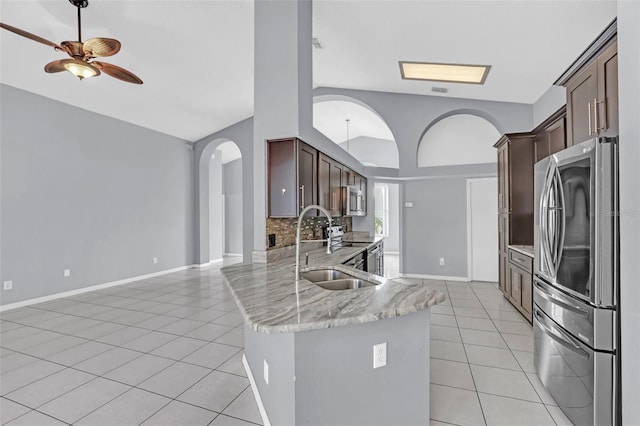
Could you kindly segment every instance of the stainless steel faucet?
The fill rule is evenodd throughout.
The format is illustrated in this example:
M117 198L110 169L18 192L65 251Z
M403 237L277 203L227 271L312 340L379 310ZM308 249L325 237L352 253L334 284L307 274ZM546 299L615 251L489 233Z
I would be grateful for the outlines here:
M316 209L320 211L325 214L328 219L330 228L332 224L331 216L327 210L322 207L318 205L310 205L305 207L299 215L299 218L297 226L296 239L296 256L295 277L296 281L300 281L300 246L302 242L300 234L302 222L304 215L310 210ZM331 234L329 230L327 241L327 254L331 254ZM312 240L313 242L317 242L322 240Z

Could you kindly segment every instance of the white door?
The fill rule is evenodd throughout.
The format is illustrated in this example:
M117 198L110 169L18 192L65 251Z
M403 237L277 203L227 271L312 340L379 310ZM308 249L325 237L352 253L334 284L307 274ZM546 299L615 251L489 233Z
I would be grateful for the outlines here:
M497 178L484 178L482 179L471 179L467 180L468 218L468 249L469 265L468 272L470 280L498 282L498 229Z

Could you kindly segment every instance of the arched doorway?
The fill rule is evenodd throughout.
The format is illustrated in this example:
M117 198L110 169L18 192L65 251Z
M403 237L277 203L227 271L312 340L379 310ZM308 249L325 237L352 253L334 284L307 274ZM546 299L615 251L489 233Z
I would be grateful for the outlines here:
M243 251L243 188L243 161L241 151L236 143L227 139L218 139L210 142L203 151L200 160L200 213L201 217L200 238L200 265L219 262L230 263L241 260Z

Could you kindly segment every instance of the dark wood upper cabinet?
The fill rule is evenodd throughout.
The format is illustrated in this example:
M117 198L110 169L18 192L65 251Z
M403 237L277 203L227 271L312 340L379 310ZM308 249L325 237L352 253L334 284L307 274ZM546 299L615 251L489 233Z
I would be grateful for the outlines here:
M569 125L567 130L568 138L568 145L576 144L592 138L594 125L593 121L593 102L597 97L597 68L595 64L592 64L568 84L567 89L567 113Z
M565 109L563 108L555 113L541 124L533 131L534 135L535 163L553 154L566 148L567 142L565 121L566 123Z
M357 174L353 171L345 166L343 168L343 176L345 183L345 185L350 186L355 186L356 184L356 176Z
M618 132L618 81L617 42L613 41L598 54L593 61L568 81L566 85L567 89L567 145L573 145L600 136L616 136Z
M545 133L546 133L548 137L549 151L549 155L553 154L562 150L566 148L567 143L566 132L566 117L562 115L562 117L545 129Z
M296 138L272 140L267 142L268 204L268 216L273 217L297 217L302 209L311 204L317 204L317 150Z
M298 185L299 195L301 198L299 201L299 211L312 204L317 204L317 163L318 151L306 144L298 140Z
M598 121L598 133L602 136L617 136L619 131L618 120L618 69L617 44L615 41L611 46L606 49L600 56L597 61L599 82L598 89L598 98L599 102L597 111Z
M325 154L319 152L318 161L318 191L319 197L318 204L326 209L333 216L342 216L342 200L341 191L343 175L343 165Z

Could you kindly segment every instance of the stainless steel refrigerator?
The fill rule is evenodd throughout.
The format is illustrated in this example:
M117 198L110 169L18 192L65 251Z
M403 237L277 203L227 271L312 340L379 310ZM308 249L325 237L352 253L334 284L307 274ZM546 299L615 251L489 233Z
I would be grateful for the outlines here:
M572 146L537 163L534 169L535 208L534 213L535 230L534 235L534 364L542 382L566 415L577 425L618 425L619 384L618 267L618 227L617 138L598 138Z

